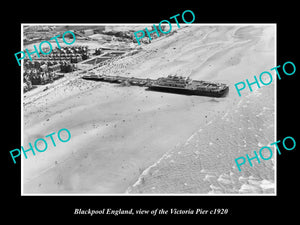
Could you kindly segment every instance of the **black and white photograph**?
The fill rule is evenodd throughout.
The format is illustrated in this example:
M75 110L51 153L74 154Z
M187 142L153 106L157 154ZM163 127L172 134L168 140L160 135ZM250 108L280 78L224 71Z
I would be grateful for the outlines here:
M240 172L234 159L248 154L251 158L255 156L253 151L275 142L275 84L269 76L262 76L263 82L272 84L266 86L256 82L253 76L276 66L276 24L180 24L180 29L174 24L159 26L148 24L116 24L104 25L76 24L22 25L24 44L22 48L34 53L34 46L40 46L39 58L36 53L23 60L23 150L29 150L29 141L34 149L25 152L27 159L22 155L22 194L176 194L229 195L276 195L276 156L269 160L255 159L240 166ZM59 140L58 131L64 127L70 134L70 140L64 143ZM246 79L251 83L238 94L235 83ZM49 42L40 45L41 41L56 37ZM54 132L51 137L45 137Z
M222 223L249 220L272 223L274 219L296 217L298 208L290 204L296 200L298 167L297 128L297 53L296 5L286 3L265 5L251 1L235 3L229 2L199 2L194 6L175 3L167 4L148 2L112 2L113 6L99 2L24 2L12 7L4 7L9 13L3 14L2 45L2 111L4 175L2 186L6 189L2 214L9 219L22 218L31 223L92 223L114 222L115 219L143 222L160 222L164 219L174 218L178 223L189 223L190 219L199 223L214 223L214 219L221 219Z

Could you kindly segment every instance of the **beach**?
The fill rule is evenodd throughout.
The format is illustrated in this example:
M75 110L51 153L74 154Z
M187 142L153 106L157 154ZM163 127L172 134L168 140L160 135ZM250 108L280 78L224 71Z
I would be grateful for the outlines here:
M50 147L45 151L22 159L23 194L172 194L269 194L275 193L275 177L276 163L275 159L256 164L252 167L244 165L241 173L237 170L234 159L252 153L259 148L275 141L275 83L251 91L245 89L240 97L234 88L234 84L257 75L275 66L275 27L271 25L193 25L179 29L172 35L155 39L151 44L142 46L142 50L138 53L115 61L105 67L95 68L93 72L101 74L157 79L169 75L188 76L192 79L226 83L230 89L227 97L219 98L181 95L149 91L145 87L126 86L81 79L79 70L49 85L46 91L43 86L23 94L23 146L28 148L28 143L66 127L73 137L66 143L57 143L57 147Z

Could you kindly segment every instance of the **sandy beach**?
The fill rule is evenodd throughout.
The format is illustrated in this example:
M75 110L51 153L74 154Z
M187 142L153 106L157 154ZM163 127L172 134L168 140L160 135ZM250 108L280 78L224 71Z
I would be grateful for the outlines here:
M104 67L93 69L95 73L133 77L154 78L175 74L198 80L218 81L231 86L227 97L219 98L180 95L150 91L143 87L130 87L81 79L80 71L70 74L46 87L39 87L24 94L23 103L23 146L28 148L28 143L64 128L71 132L72 138L66 143L57 142L56 148L51 146L44 152L22 159L23 187L23 194L111 194L150 193L237 194L253 193L262 194L275 192L275 159L263 162L252 167L244 165L241 173L237 170L234 159L254 151L275 141L274 121L275 116L274 93L275 84L265 86L252 92L246 89L240 98L233 85L247 78L252 80L254 76L275 66L275 27L271 25L250 25L202 26L194 25L179 29L172 35L155 39L151 44L142 46L142 51L114 62Z

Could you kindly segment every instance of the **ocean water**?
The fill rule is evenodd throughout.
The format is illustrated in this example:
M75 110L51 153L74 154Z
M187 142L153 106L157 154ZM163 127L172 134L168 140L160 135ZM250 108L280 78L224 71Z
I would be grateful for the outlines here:
M254 91L240 98L238 102L233 102L231 107L225 112L211 121L209 121L182 144L164 154L159 160L144 171L136 182L126 192L131 193L198 194L275 194L276 188L275 178L276 158L275 153L271 159L266 161L261 159L260 165L256 160L252 160L253 168L247 163L241 166L241 171L238 170L234 160L238 157L247 155L254 156L253 150L258 152L262 146L266 146L275 141L274 120L275 115L274 106L274 85L270 85ZM274 154L276 150L272 147Z

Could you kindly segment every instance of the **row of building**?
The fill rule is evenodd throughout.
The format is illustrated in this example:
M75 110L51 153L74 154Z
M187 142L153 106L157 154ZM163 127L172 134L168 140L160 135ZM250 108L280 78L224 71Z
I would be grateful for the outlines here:
M49 83L56 79L57 79L65 75L59 74L61 73L66 73L74 71L76 69L75 64L70 62L71 61L36 61L32 62L29 62L27 65L25 62L23 77L24 88L24 92L28 91L28 90L32 89L32 85L41 85Z

